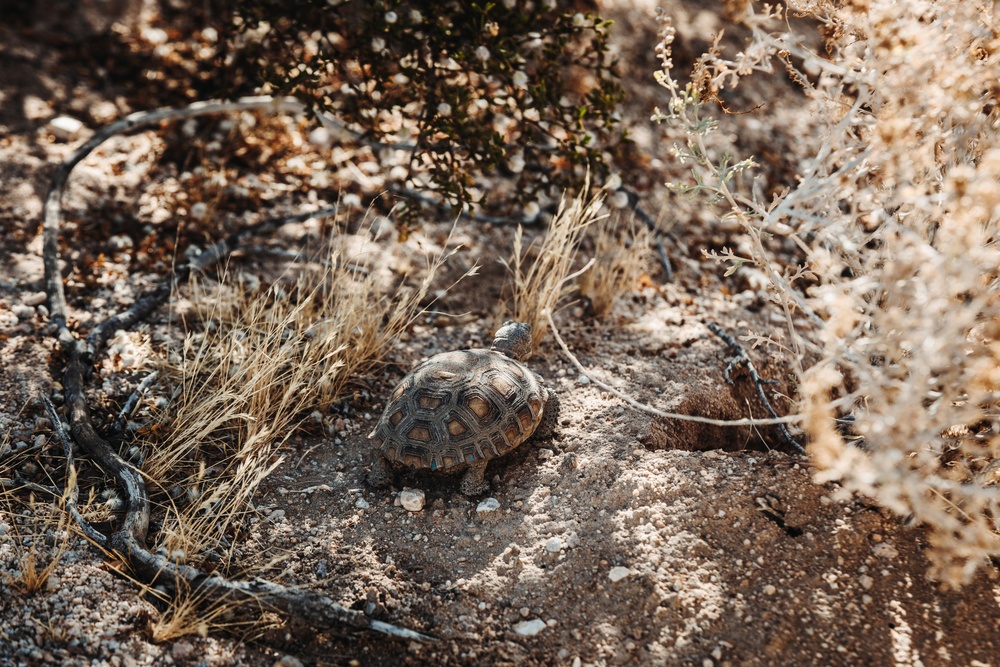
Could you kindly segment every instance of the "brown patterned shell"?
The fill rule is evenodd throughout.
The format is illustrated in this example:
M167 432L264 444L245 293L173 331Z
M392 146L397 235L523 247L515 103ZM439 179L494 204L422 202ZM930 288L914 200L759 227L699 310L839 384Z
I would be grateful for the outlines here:
M524 442L540 423L547 394L534 375L524 365L496 351L481 349L472 349L438 354L422 363L404 378L392 394L382 416L369 436L387 459L415 468L441 470L502 456Z

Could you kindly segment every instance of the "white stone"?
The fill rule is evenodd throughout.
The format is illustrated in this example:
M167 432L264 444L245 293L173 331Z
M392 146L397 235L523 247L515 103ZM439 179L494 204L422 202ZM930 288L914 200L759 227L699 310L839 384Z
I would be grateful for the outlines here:
M333 139L329 131L324 127L317 127L310 132L308 136L309 142L314 146L320 148L326 148L332 145Z
M574 548L580 545L581 541L579 535L574 531L568 535L566 542L566 546L569 548Z
M628 568L620 566L612 567L608 575L610 580L613 582L619 581L629 576L631 572Z
M582 385L586 385L590 383L591 382L589 377L585 375L581 374L577 379L577 383Z
M82 122L74 118L66 116L58 116L50 121L47 125L48 130L59 140L66 141L72 141L78 138L84 127Z
M408 489L400 492L399 497L400 504L407 510L411 512L417 512L423 509L425 502L425 492L419 489Z
M547 627L546 623L538 618L527 621L523 621L512 627L515 633L524 636L534 636L536 635Z
M354 506L359 509L368 509L371 505L363 498L358 498L356 501Z
M558 537L554 537L549 539L545 545L545 550L551 553L558 553L563 547L563 543Z
M476 510L479 515L485 515L493 513L500 508L500 502L495 498L489 497L478 503Z
M27 294L22 297L22 302L26 305L34 307L43 303L47 300L47 294L43 291L36 292Z

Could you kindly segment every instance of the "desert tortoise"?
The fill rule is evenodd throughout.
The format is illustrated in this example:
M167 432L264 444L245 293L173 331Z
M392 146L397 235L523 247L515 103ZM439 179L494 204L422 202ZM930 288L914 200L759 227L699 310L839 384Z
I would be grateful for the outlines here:
M507 321L497 332L490 349L470 349L437 354L415 367L393 391L382 415L369 437L377 449L369 482L379 487L390 480L390 464L401 464L410 468L454 472L465 471L460 490L467 495L477 495L489 488L483 477L488 462L513 450L537 431L541 434L551 431L555 424L557 411L555 395L522 362L531 352L531 324Z

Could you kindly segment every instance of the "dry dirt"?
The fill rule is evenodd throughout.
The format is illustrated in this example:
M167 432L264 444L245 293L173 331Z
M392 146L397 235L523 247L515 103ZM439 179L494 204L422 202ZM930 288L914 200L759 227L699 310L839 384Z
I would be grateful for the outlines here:
M458 479L405 475L394 490L371 489L364 481L371 455L366 435L393 385L420 359L440 351L489 345L505 272L496 260L511 249L511 228L467 225L458 231L465 248L452 260L442 285L478 260L483 274L449 293L404 338L377 375L360 379L355 396L319 418L332 432L308 428L291 439L284 462L261 489L244 550L248 563L283 557L272 578L325 591L344 605L437 636L433 642L400 641L366 633L318 633L289 625L250 640L223 631L155 643L149 625L161 613L104 555L77 536L44 590L28 596L17 590L19 508L0 506L0 665L275 664L447 665L794 664L988 665L1000 663L1000 585L991 567L961 591L944 591L926 578L924 531L864 501L812 482L808 459L788 452L775 432L704 426L647 416L583 380L549 337L529 363L561 397L561 419L554 437L522 447L487 470L499 508L487 514L458 492ZM75 115L91 129L130 111L181 101L198 93L129 79L124 39L102 37L100 21L76 35L65 31L76 10L64 3L65 17L40 13L0 29L0 356L0 457L21 456L20 475L43 478L59 452L35 395L56 389L61 357L45 333L40 233L41 204L53 168L77 142L56 139L47 125L55 115ZM663 410L727 418L764 414L744 370L731 388L721 378L731 354L705 324L714 321L732 333L781 330L781 318L751 271L727 279L700 255L703 247L722 247L728 231L688 202L666 199L661 183L670 176L664 131L645 120L659 99L649 74L656 65L651 5L607 2L633 94L625 115L641 150L652 157L623 178L641 192L648 211L670 211L672 280L650 255L648 274L605 321L594 321L579 304L563 310L556 321L581 361L596 376ZM199 163L209 168L231 128L215 120L195 126L193 139L177 127L117 139L79 166L68 196L63 255L76 268L67 290L79 330L129 303L169 265L174 244L205 243L222 232L183 216L211 179L181 179ZM303 154L308 165L323 157L307 143L277 150L270 162L229 164L229 179L245 191L216 199L228 230L257 210L294 211L332 199L343 182L322 183L287 155ZM786 127L799 127L808 141L808 120L795 115L794 93L780 82L760 92L771 99L776 113L740 117L747 148L782 153ZM131 48L150 49L164 26L168 41L189 39L201 14L176 1L134 17L131 29L148 33ZM145 359L123 367L120 358L95 373L92 406L101 420L113 413L147 370ZM723 20L716 10L680 3L668 8L678 16L680 54L697 54ZM440 243L449 226L432 222L402 246L385 243L376 264L392 267ZM779 351L750 352L774 396L790 393L788 361ZM164 311L138 331L155 349L181 334ZM426 492L426 508L412 513L394 501L403 486ZM294 248L311 229L305 224L279 235L278 243ZM261 130L308 134L305 120L286 127L275 121ZM240 271L265 273L258 257L234 259Z

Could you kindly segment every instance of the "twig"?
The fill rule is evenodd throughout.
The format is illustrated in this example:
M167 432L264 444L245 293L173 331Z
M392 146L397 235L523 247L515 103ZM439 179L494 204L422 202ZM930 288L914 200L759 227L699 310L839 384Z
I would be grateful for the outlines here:
M435 199L413 189L390 185L386 190L404 199L413 199L429 206L435 207L447 214L453 212L455 207L446 201ZM537 223L538 218L532 221L510 217L491 216L477 213L473 214L462 208L457 215L461 218L477 222L482 222L499 226L506 226L521 225L530 226Z
M66 463L66 488L62 494L54 489L56 497L66 497L66 506L83 534L89 540L105 550L109 548L107 538L93 527L79 512L78 505L79 488L77 482L77 476L73 459L73 443L55 407L47 395L42 394L41 399L52 422L54 430L63 447Z
M366 276L371 273L366 267L353 263L335 262L324 258L304 254L300 251L290 250L282 248L262 245L241 245L238 250L246 253L267 254L295 261L301 261L317 263L324 267L331 268L345 268L357 275Z
M153 371L144 378L132 393L123 406L113 426L113 430L119 432L124 431L129 418L136 408L141 397L158 376L158 371Z
M731 372L737 365L743 365L747 368L750 378L756 389L759 399L769 414L774 418L778 418L778 414L772 406L763 388L763 384L773 384L774 380L765 380L761 378L746 351L733 337L716 324L709 322L705 325L726 343L734 355L724 370L724 378L727 384L732 385ZM788 430L784 423L776 423L780 432L787 443L797 452L804 453L804 449L794 438Z
M660 261L665 273L665 280L670 283L674 277L672 266L660 236L661 232L656 222L653 218L641 205L638 193L628 188L620 188L628 197L630 205L634 213L647 227L653 234L655 238L655 243Z
M298 113L305 111L305 105L292 98L275 98L267 96L245 98L232 102L212 101L198 102L182 108L164 108L134 113L99 130L78 148L56 168L44 203L43 244L43 259L46 289L49 297L49 308L51 320L57 331L57 337L65 346L71 342L63 338L70 333L66 327L66 302L59 267L58 239L62 218L62 199L69 176L75 166L103 143L114 136L155 126L163 122L225 112L267 109Z

